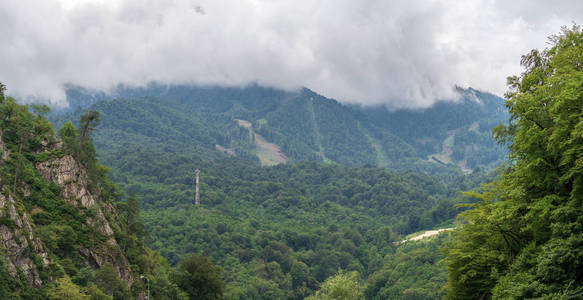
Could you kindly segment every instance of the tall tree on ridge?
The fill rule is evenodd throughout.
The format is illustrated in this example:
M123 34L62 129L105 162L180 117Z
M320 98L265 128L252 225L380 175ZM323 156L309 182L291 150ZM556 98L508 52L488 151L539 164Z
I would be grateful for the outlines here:
M80 116L79 132L79 141L77 155L77 160L79 161L82 150L83 145L90 137L90 133L95 130L100 121L99 112L91 110Z
M483 187L482 191L467 194L478 200L472 208L461 215L465 222L454 235L453 241L445 250L449 276L446 299L523 299L528 298L583 299L583 58L583 31L576 25L571 28L564 28L561 34L550 38L553 47L544 51L533 50L522 57L521 64L526 68L522 75L508 78L510 89L506 104L511 114L508 126L499 126L492 131L497 140L508 145L510 162L498 180Z

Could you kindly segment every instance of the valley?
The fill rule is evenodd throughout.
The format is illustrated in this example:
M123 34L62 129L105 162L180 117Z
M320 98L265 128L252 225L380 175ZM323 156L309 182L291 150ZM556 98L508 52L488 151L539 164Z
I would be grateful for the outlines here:
M337 1L49 0L0 0L0 259L0 300L406 300L583 299L583 48L583 1Z
M137 112L135 108L128 109L128 105L152 105L163 119L149 120L163 127L173 126L177 120L192 127L186 130L197 140L197 145L214 148L218 145L235 153L254 156L269 164L291 161L309 160L353 166L368 164L387 167L404 171L411 170L430 172L440 171L463 172L467 173L477 167L492 169L502 162L506 151L492 140L490 134L490 128L507 120L502 99L489 94L473 90L459 90L461 97L457 102L439 102L435 106L422 110L390 111L382 107L375 108L347 106L306 89L295 92L285 92L253 86L244 88L229 88L182 86L161 87L153 84L149 87L137 89L120 88L109 95L100 95L114 100L81 105L83 98L92 100L92 93L79 89L70 90L72 110L93 109L104 112L115 109ZM74 119L75 114L67 113L55 119L57 126L67 117ZM244 128L249 130L250 140L242 140L243 133L232 134ZM192 126L204 127L204 132L193 132ZM436 166L432 156L443 163ZM258 141L254 141L253 135L259 135ZM102 126L111 126L105 120ZM119 112L112 112L115 117Z
M110 99L98 101L82 109L52 115L51 120L58 126L66 120L77 120L79 111L94 110L100 113L101 123L93 138L100 160L110 167L112 180L139 198L143 209L141 216L152 240L151 246L175 266L186 253L197 253L208 257L224 270L225 296L235 299L304 299L340 270L356 271L364 279L363 286L372 285L392 256L411 248L429 249L447 238L415 245L395 244L409 233L441 226L451 226L460 210L453 205L466 201L455 192L473 188L486 180L489 162L479 157L480 152L465 152L461 158L479 162L482 169L468 176L453 161L453 151L466 146L453 139L453 132L487 135L475 130L475 119L454 121L452 115L440 117L440 107L408 116L410 123L422 126L433 119L446 118L457 127L414 138L400 133L385 123L388 117L404 118L401 114L377 109L373 115L364 108L345 106L307 90L291 93L257 87L223 88L174 86L176 87L124 90ZM392 286L392 296L415 291L430 298L440 294L435 287L445 284L445 268L433 266L427 279L404 278L398 283L381 283ZM201 170L201 206L193 207L193 169ZM428 162L426 156L436 149L449 149L451 164ZM475 101L462 101L447 109L459 109L476 105ZM496 114L497 104L483 111ZM414 144L419 139L426 139L430 143ZM415 125L407 128L415 133ZM479 143L475 138L469 142Z

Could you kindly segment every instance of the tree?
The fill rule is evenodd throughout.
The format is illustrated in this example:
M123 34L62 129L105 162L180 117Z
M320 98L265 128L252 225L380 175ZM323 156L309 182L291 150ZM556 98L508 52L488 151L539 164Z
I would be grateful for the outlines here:
M506 104L511 115L508 126L497 126L493 132L498 141L508 145L510 162L499 179L479 192L468 195L478 200L473 209L460 215L466 222L454 236L454 240L445 251L449 277L447 298L455 299L502 298L583 298L583 218L583 114L583 33L578 25L571 28L563 28L561 34L551 37L552 48L543 51L533 50L522 58L521 63L526 70L520 75L507 78L511 90L506 94L507 100Z
M80 116L79 133L79 141L77 155L77 160L80 160L82 150L85 143L90 140L90 133L95 130L100 121L99 112L90 110L86 113Z
M97 157L96 150L92 142L91 136L91 132L95 130L100 121L100 116L98 111L89 111L88 112L80 116L80 122L78 130L78 142L76 152L76 160L85 167L90 180L90 188L97 191L100 186L108 185L109 180L106 175L110 170L109 168L99 164Z
M57 134L62 141L64 146L65 151L70 154L74 154L78 144L78 132L72 122L68 121L63 124L59 130Z
M128 228L128 232L130 235L134 235L140 236L144 234L145 230L144 226L139 217L140 213L140 205L139 201L134 192L131 192L129 196L127 201L126 212L126 219Z
M32 136L33 119L31 114L28 111L26 106L22 106L17 104L14 99L9 98L5 106L8 113L4 115L7 117L5 130L13 135L17 139L15 139L18 146L17 155L15 156L16 166L13 177L13 194L15 194L18 183L21 179L21 174L23 170L23 164L25 159L23 157L23 151L28 150L29 142Z
M345 273L340 269L336 275L325 280L320 289L316 294L306 298L306 300L330 300L334 299L343 300L356 300L361 299L363 290L361 285L359 282L359 273L355 271Z
M107 295L111 295L115 299L127 299L131 298L130 292L125 282L120 279L117 273L111 264L107 263L100 268L96 273L95 282L100 289L104 291Z
M111 300L115 299L111 296L107 295L95 285L92 285L86 288L85 289L85 293L89 296L91 300Z
M43 117L46 115L50 112L50 108L46 105L42 104L32 104L31 106L33 110L33 111L37 116L38 117Z
M214 267L209 258L204 256L190 255L184 258L179 264L178 268L173 277L178 286L190 296L190 299L198 299L203 300L210 299L223 299L223 292L225 285L220 275L220 269Z
M3 103L5 99L5 95L6 87L1 81L0 83L0 104L2 104Z
M67 275L55 281L52 285L47 291L47 295L49 299L60 300L80 300L89 299L89 297L81 292L80 288L76 284L75 285Z

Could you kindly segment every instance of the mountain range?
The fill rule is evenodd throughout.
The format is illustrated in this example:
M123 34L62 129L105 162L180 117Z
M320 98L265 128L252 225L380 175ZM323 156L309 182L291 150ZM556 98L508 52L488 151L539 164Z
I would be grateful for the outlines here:
M502 99L491 94L471 89L458 88L459 100L441 101L426 109L392 111L382 106L374 107L346 105L320 95L306 88L290 92L255 85L239 88L184 86L171 86L152 84L142 88L129 88L121 86L109 93L93 92L77 87L70 87L67 93L70 104L69 112L54 119L58 124L87 109L100 111L102 118L101 130L96 138L98 148L104 145L100 140L102 136L108 140L119 139L123 150L129 149L124 144L164 143L160 137L191 147L257 160L263 165L273 165L290 161L313 161L333 163L350 166L370 165L387 167L398 170L415 170L433 173L439 170L460 170L467 173L478 167L490 169L499 165L504 159L505 151L493 141L490 135L491 129L509 118Z
M168 86L153 84L143 88L120 87L109 93L92 92L79 88L68 89L70 109L53 113L50 118L56 128L90 110L99 111L100 123L92 136L100 162L111 168L110 179L127 192L139 197L143 210L141 216L150 236L152 246L174 265L186 254L197 253L210 257L213 262L225 270L226 297L236 299L303 299L339 269L358 272L369 281L370 295L383 294L398 297L409 294L432 298L442 295L438 288L444 284L445 270L437 265L440 258L435 246L397 246L394 241L414 231L451 225L460 209L453 205L468 200L459 198L457 191L470 189L489 179L485 173L504 160L505 152L490 137L491 128L508 118L501 98L471 89L458 89L460 99L440 102L423 110L389 110L384 107L366 107L343 104L305 88L298 91L285 91L257 86L231 87ZM392 279L393 255L405 250L398 259L416 267ZM194 206L194 169L200 169L200 206ZM424 280L416 276L419 271L428 273ZM416 260L431 259L431 267Z
M214 292L222 294L222 280L226 283L223 295L229 299L303 299L314 292L341 269L362 276L364 293L368 296L434 298L444 294L438 289L445 284L445 269L437 265L442 256L434 250L447 239L427 244L397 244L405 235L424 229L452 226L456 215L463 209L453 205L469 201L455 192L472 188L489 179L485 172L504 159L504 152L490 139L490 128L507 117L500 97L470 89L459 89L459 100L440 102L424 110L389 110L383 107L365 107L343 104L306 89L286 91L256 86L238 88L152 85L144 88L119 88L110 93L97 93L78 88L69 88L70 109L50 113L49 118L58 130L54 131L44 116L47 110L41 106L20 106L9 96L2 105L3 127L0 143L2 154L0 177L5 193L2 230L7 237L0 252L9 262L0 266L0 292L20 296L35 295L42 297L73 289L75 293L116 299L143 298L145 287L141 273L153 280L153 293L162 300L188 295L197 300L196 292L190 290L183 261L214 263L224 271L220 277L212 265L204 271L216 283ZM200 205L194 205L194 169L200 170ZM404 264L412 267L394 274L393 269Z

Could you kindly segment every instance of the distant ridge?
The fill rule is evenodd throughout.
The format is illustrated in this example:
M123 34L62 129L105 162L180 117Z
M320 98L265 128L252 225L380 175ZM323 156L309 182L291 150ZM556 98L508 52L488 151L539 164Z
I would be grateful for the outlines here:
M308 160L342 164L350 166L371 165L382 166L400 170L414 170L432 173L444 168L468 172L477 167L493 168L503 161L506 152L490 138L491 128L507 120L507 115L502 99L491 94L471 89L457 89L461 97L456 101L441 101L426 109L390 111L384 107L362 107L342 104L305 88L291 92L253 85L245 87L205 87L185 85L165 85L153 83L145 87L132 88L120 86L108 93L91 91L78 87L69 87L67 94L71 108L52 120L58 123L66 119L72 119L84 109L92 109L102 112L104 119L102 126L114 130L129 129L137 134L144 134L142 126L157 124L163 127L177 127L186 129L175 134L158 132L168 139L177 138L186 145L202 147L208 151L218 151L216 145L231 150L230 155L236 155L260 160L261 149L244 138L245 134L235 119L247 120L252 131L259 136L274 149L278 148L286 162ZM146 136L156 139L158 135L150 129ZM108 131L97 133L105 138ZM126 123L128 118L132 119L132 124ZM436 156L442 164L431 158Z

